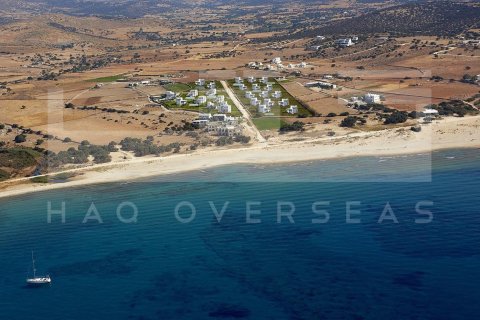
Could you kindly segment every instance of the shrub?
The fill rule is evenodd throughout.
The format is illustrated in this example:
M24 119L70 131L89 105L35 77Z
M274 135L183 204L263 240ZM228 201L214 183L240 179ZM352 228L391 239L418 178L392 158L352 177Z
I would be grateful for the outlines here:
M63 142L66 143L72 142L72 139L68 137L67 137L63 139Z
M407 121L408 120L408 116L406 112L401 112L397 111L389 115L386 119L384 123L385 124L392 124L403 123Z
M357 121L357 117L351 116L347 116L349 117L344 118L340 124L340 127L350 127L348 128L354 127Z
M26 136L23 134L19 134L21 135L17 135L14 139L15 142L17 143L21 143L26 142Z

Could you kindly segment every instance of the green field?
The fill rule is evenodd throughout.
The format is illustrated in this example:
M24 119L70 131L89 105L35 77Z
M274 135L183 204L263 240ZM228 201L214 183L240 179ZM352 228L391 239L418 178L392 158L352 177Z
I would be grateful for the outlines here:
M277 117L262 117L260 118L255 118L254 117L253 122L258 129L261 130L278 130L280 127L284 122L284 121Z
M105 83L106 82L114 82L119 80L123 78L124 74L118 74L120 75L115 75L111 76L103 77L87 80L89 82Z

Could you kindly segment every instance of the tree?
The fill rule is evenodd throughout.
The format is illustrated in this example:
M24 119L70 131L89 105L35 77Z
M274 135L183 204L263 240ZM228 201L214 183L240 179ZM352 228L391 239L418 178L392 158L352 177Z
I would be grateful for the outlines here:
M72 139L68 137L67 137L65 138L64 138L63 142L66 143L72 142Z
M344 118L340 124L341 127L347 127L349 128L354 127L357 121L357 117L353 116L349 116L345 118Z

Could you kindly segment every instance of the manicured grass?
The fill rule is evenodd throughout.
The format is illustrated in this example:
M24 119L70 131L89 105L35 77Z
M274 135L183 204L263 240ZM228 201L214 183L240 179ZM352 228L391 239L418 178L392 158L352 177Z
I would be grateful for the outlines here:
M166 90L176 92L176 93L187 92L193 88L190 85L182 83L174 83L170 84L164 85L164 87Z
M278 130L284 121L279 118L275 117L263 117L261 118L255 118L254 117L253 122L258 129L261 130Z
M123 78L124 75L122 74L118 74L120 75L115 75L111 76L103 77L87 80L89 82L97 82L101 83L110 82L114 82L118 80Z

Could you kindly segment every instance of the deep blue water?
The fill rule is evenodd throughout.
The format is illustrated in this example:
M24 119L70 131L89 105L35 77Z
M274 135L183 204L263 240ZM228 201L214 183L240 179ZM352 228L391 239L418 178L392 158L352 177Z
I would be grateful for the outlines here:
M415 165L424 155L383 159L361 158L278 166L235 166L129 183L116 183L26 195L0 201L0 319L340 319L479 319L480 312L480 150L450 150L434 153L431 182L427 182L429 173ZM24 287L24 279L29 274L31 249L35 251L38 273L50 273L53 279L52 286L33 289ZM128 200L138 206L138 222L130 224L121 223L116 216L117 205ZM188 200L196 209L196 217L189 223L180 223L174 213L176 204ZM277 223L277 205L279 201L291 201L295 206L291 224L287 218ZM329 212L330 220L322 224L313 224L312 219L324 217L312 213L312 204L318 201L330 201L330 205L321 207ZM433 222L418 225L414 219L427 217L415 212L418 201L432 201L433 206L422 206L433 213ZM53 209L59 209L63 200L66 207L66 223L62 224L58 214L47 224L47 205L50 200ZM361 219L361 223L346 224L346 206L349 201L361 201L351 207L361 211L351 217ZM250 217L262 220L257 224L247 223L246 201L262 202L252 207L262 211ZM82 222L93 202L103 221ZM213 201L220 212L225 200L230 202L219 223L212 211L209 201ZM388 220L377 223L388 203L398 223ZM299 182L306 175L326 182ZM190 212L184 206L179 212L182 218L188 217ZM386 162L394 164L387 169L381 165ZM129 210L126 206L123 216L128 217Z

